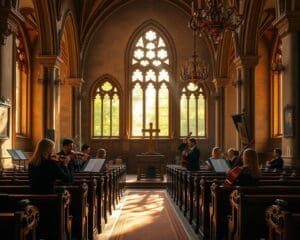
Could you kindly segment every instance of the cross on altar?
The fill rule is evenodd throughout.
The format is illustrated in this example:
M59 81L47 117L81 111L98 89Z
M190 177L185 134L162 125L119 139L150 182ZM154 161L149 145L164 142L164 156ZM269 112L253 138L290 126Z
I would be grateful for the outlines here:
M154 151L153 140L153 133L154 133L158 134L160 131L160 129L153 129L153 124L151 121L149 124L149 129L142 129L143 134L144 133L149 132L150 136L149 151L147 152L152 153L156 152Z

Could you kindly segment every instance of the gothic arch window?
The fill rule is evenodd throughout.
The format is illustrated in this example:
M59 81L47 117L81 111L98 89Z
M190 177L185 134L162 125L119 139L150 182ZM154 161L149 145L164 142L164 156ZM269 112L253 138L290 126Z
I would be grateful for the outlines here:
M144 133L141 129L149 128L149 124L153 122L153 128L161 130L155 137L169 137L170 127L169 117L170 111L170 85L171 81L170 52L167 42L163 35L158 31L151 27L147 27L137 36L133 42L129 57L129 77L131 112L130 116L131 124L131 137L143 137L149 135L149 133Z
M272 120L271 124L272 128L272 136L274 137L278 137L282 136L283 132L283 110L282 105L283 107L282 96L282 81L283 83L282 74L283 68L282 61L282 57L281 44L279 40L278 46L275 53L273 57L272 65L271 84L271 110Z
M190 83L184 85L181 92L180 101L180 136L186 136L190 133L195 137L206 137L206 102L204 93L203 88L199 85L190 82Z
M120 137L120 92L114 81L112 79L105 77L96 83L92 96L92 133L93 137Z
M28 118L29 96L28 92L29 86L29 77L28 60L25 48L24 41L23 37L19 29L16 32L15 44L16 52L15 76L15 98L14 102L15 106L15 130L17 135L28 136Z

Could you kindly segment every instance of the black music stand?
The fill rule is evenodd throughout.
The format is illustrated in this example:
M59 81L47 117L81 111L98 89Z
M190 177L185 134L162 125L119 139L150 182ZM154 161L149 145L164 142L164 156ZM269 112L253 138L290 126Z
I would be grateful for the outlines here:
M24 171L25 169L25 161L29 159L28 158L25 153L21 150L15 149L7 149L7 151L14 161L15 160L19 162L19 171L21 171L21 161L23 161L24 165Z

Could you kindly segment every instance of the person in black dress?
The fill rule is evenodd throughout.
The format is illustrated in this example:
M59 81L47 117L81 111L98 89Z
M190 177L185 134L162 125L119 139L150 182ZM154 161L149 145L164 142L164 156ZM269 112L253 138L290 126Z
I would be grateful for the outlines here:
M242 186L252 185L256 185L260 176L261 176L261 172L259 168L259 163L257 154L255 150L250 148L247 148L243 153L243 165L242 167L238 167L238 166L230 170L228 174L227 178L224 183L225 186L237 185Z
M69 185L72 181L72 176L68 168L68 164L69 158L64 158L60 159L52 158L51 155L54 149L54 142L49 139L44 138L40 140L30 160L29 165L28 174L29 172L29 183L31 187L33 193L43 193L47 194L50 193L54 193L54 185L56 180L61 180L64 184Z
M85 168L91 158L90 151L91 153L91 149L90 145L86 144L83 144L81 148L80 164L80 168L81 170Z
M283 168L283 161L282 156L281 158L282 153L281 149L277 148L275 149L273 149L272 155L273 157L271 161L267 162L268 171L269 170L273 170L277 171L278 170L282 170Z
M192 171L197 171L200 169L199 162L200 155L200 151L197 146L196 144L196 140L193 138L189 138L188 141L189 150L186 154L187 164L186 166L187 170Z

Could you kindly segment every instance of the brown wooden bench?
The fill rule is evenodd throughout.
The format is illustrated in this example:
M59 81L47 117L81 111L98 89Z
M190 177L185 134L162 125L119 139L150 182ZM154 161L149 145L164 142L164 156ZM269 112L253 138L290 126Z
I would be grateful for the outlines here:
M277 199L279 198L289 202L289 206L292 212L295 208L295 210L299 211L300 194L299 190L294 190L288 187L283 190L278 189L275 191L270 189L265 189L265 191L261 191L260 194L257 191L252 193L246 193L242 190L236 190L231 193L231 198L232 212L231 216L229 220L229 230L228 239L242 240L255 239L268 239L268 232L267 225L265 219L265 209Z
M269 230L269 240L295 240L299 239L300 233L300 209L295 210L295 208L292 213L289 209L290 208L289 203L281 199L277 199L273 205L269 206L266 210L266 220Z
M17 203L16 210L15 212L0 212L0 225L1 239L22 240L36 240L36 229L38 225L39 219L39 212L36 206L30 204L30 201L25 199Z
M70 225L71 219L69 216L69 211L70 195L67 190L56 194L42 194L44 195L36 194L0 194L0 212L4 212L7 211L12 212L16 211L16 207L18 202L23 199L29 199L32 204L36 206L39 210L40 214L40 218L39 223L37 230L37 238L40 239L63 240L71 239L71 229L67 229Z

